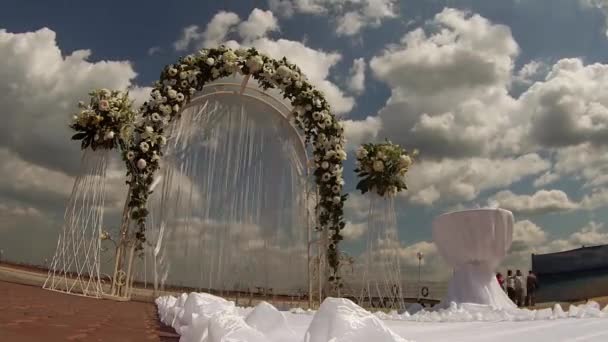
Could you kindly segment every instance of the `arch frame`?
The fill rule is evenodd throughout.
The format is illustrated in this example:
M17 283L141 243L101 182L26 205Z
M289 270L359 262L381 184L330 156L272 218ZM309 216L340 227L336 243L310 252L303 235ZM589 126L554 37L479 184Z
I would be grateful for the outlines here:
M273 88L279 89L284 99L289 101L293 108L293 125L303 132L305 144L312 146L312 154L315 162L312 174L317 187L318 201L315 208L316 230L327 236L326 256L329 270L326 280L340 288L338 243L343 239L340 231L345 227L343 208L347 195L343 193L342 163L346 158L344 132L343 126L331 112L330 106L323 94L310 84L300 69L285 58L277 60L260 53L255 48L234 50L221 46L213 49L203 49L196 54L182 57L175 63L165 66L151 93L151 97L140 109L141 120L135 125L133 137L128 143L122 154L127 167L127 183L129 187L126 214L136 225L134 250L142 250L145 243L146 219L148 215L147 203L155 173L159 168L159 162L163 155L163 148L167 140L166 127L175 120L179 120L181 112L199 91L208 83L236 74L243 74L247 79L252 78L265 90Z

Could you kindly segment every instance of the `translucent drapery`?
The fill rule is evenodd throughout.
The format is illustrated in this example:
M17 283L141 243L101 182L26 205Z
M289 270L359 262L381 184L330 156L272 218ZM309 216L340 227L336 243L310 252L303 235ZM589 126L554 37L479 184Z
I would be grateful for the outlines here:
M100 278L100 236L102 228L104 212L106 184L106 173L109 157L109 151L104 149L94 151L87 148L83 153L80 172L76 179L65 211L64 222L58 241L56 251L50 266L48 276L43 286L43 288L94 297L102 297L102 288Z
M398 235L394 202L394 196L382 197L373 192L368 194L370 202L368 217L368 225L365 251L358 259L357 265L358 271L354 274L361 274L361 279L353 281L360 287L358 302L363 306L398 309L404 309L403 284L401 275L400 258L401 246Z
M145 278L155 282L156 287L183 286L225 295L242 293L283 294L295 295L305 293L307 288L307 273L306 156L299 137L294 129L275 107L254 97L230 93L208 95L194 101L183 112L181 118L173 123L169 130L169 139L156 186L149 207L148 235L150 260L146 259Z

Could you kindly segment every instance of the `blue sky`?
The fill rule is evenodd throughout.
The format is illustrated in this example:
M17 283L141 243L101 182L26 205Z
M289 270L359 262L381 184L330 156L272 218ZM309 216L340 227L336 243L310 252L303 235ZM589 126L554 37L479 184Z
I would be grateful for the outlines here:
M6 175L22 168L33 175L51 172L59 184L69 186L78 157L67 138L67 130L51 134L46 130L31 130L30 124L45 110L48 127L62 129L70 105L83 97L87 89L94 86L123 87L131 84L144 88L156 80L162 67L205 43L205 31L220 11L235 13L239 19L222 38L239 44L270 47L277 53L291 53L278 40L296 42L299 50L311 52L311 71L313 81L329 81L338 92L329 97L342 104L348 135L352 144L388 138L410 148L421 148L422 158L407 179L412 191L398 198L399 223L406 258L421 249L431 255L437 254L430 242L430 222L435 215L450 209L483 206L491 202L513 210L517 218L516 237L530 247L513 253L508 263L525 266L531 252L544 252L575 247L584 243L608 243L605 208L608 202L603 175L608 168L606 129L608 100L599 94L608 88L608 38L606 34L606 2L599 0L504 0L333 1L178 1L171 3L156 1L40 1L4 0L0 20L0 89L6 93L0 99L6 110L6 137L0 140L0 152L14 162L0 169ZM54 230L19 229L22 225L59 224L65 194L59 189L37 184L27 185L27 178L0 182L0 241L25 242L29 233L53 236ZM359 213L366 199L352 195L347 218L357 231L345 245L353 249L364 230ZM249 20L254 7L270 27L258 36L247 38L238 33L238 25ZM363 91L348 89L354 60L362 57L365 64ZM82 75L63 82L44 83L50 78L61 78L52 71L42 80L38 67L48 70L76 70ZM188 48L178 52L174 45L190 25L196 25L198 36L189 40ZM50 248L43 247L37 255L24 255L9 246L3 246L7 255L39 262ZM81 49L92 51L89 57L77 63L66 57ZM353 190L356 182L350 170L354 162L347 161L347 189ZM345 26L339 27L349 14L359 19L358 25ZM39 94L47 92L47 96L37 105ZM23 191L33 191L36 195L25 196ZM48 159L49 154L63 155L58 158ZM51 30L41 35L40 28ZM332 67L318 67L327 62Z

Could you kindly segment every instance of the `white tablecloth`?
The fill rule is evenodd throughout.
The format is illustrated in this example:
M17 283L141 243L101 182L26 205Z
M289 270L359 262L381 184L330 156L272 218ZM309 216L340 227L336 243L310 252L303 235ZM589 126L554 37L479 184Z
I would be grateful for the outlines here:
M495 269L505 257L512 243L513 225L514 219L511 212L501 209L475 209L444 214L437 217L433 223L433 238L441 255L454 270L454 275L450 282L447 295L441 303L448 306L450 302L486 304L498 308L511 308L516 306L500 287L495 276Z

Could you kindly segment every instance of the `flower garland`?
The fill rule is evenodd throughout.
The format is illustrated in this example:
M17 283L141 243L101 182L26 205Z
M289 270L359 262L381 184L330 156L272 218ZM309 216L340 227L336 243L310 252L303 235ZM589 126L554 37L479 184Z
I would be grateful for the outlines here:
M378 195L383 196L387 195L392 196L407 188L405 181L405 176L418 152L416 149L410 154L398 145L394 144L387 140L386 142L377 144L370 143L362 145L356 152L357 159L355 171L360 180L356 187L363 194L369 191L375 191Z
M128 204L132 218L136 221L138 229L136 235L140 249L145 241L145 221L148 214L146 207L154 174L159 168L159 160L163 153L162 147L167 142L165 130L169 122L179 118L180 111L197 91L201 91L206 83L237 73L253 77L264 89L279 88L285 98L291 101L293 108L293 118L295 123L305 134L306 143L312 143L316 169L314 174L320 197L317 207L319 225L316 230L329 230L328 261L332 271L329 280L335 283L339 283L338 269L339 261L338 244L343 238L340 232L344 227L343 206L347 196L341 193L344 184L342 163L346 158L344 132L342 124L331 114L329 105L323 95L310 84L299 68L285 59L276 60L260 53L255 48L234 50L222 46L214 49L203 49L195 55L190 55L180 58L177 63L166 66L162 73L159 81L155 83L150 100L144 104L140 110L142 119L135 129L135 136L123 154L127 167L128 184L131 190Z
M107 89L98 89L89 93L90 97L90 103L79 102L80 111L72 117L72 122L69 127L78 132L72 136L72 140L80 140L82 150L90 146L94 151L98 148L112 149L116 148L120 145L125 146L130 141L132 124L135 117L135 113L132 109L132 102L128 96L128 92L116 91L111 91Z

